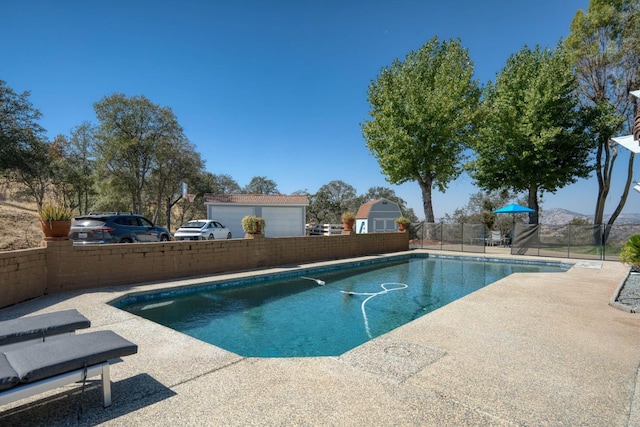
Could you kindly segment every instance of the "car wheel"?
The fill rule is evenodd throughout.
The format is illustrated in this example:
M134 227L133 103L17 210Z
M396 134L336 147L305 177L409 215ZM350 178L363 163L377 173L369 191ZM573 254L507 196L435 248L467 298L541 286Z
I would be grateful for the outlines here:
M227 235L227 239L231 239L232 238L232 234L230 231Z
M212 234L210 234L209 236L208 234L207 240L214 240L215 238L216 237Z
M168 236L163 234L162 236L161 234L160 241L163 242L169 241L169 237Z
M121 240L120 243L133 243L133 240L129 238L125 238Z

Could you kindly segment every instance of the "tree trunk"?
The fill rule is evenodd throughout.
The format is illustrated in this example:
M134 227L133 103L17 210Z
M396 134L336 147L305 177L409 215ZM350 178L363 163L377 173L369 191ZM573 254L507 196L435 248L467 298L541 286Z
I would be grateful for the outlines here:
M604 213L606 201L608 196L611 184L611 176L617 155L617 151L611 149L607 141L600 141L596 157L596 174L598 182L598 193L594 216L594 224L597 225L604 223ZM611 150L613 151L613 155L611 154Z
M537 225L539 222L539 208L537 188L536 186L530 186L528 194L528 207L535 211L529 213L529 224L533 224Z
M634 158L635 154L631 151L629 159L627 180L626 181L624 190L619 202L618 205L609 219L608 219L603 236L602 244L605 244L608 238L609 233L613 224L622 211L626 203L630 188L633 183L633 176Z
M432 199L432 179L427 179L425 180L418 180L421 189L423 202L423 206L425 217L425 221L428 223L434 223L435 221L433 210Z

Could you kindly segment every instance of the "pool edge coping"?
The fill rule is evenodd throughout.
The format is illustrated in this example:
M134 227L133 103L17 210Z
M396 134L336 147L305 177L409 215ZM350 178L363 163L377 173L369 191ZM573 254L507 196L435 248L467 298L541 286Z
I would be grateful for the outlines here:
M496 257L495 255L483 256L463 254L435 253L431 250L424 250L417 249L406 251L335 260L327 260L298 265L287 265L270 267L266 268L192 277L166 281L159 281L138 283L130 286L137 287L153 286L155 288L136 291L126 291L122 294L105 302L108 306L121 310L127 298L140 298L139 302L144 301L144 296L148 296L166 293L174 295L210 289L219 289L224 287L245 284L253 284L271 280L276 280L299 276L305 274L344 269L352 267L359 267L397 260L416 258L434 258L515 264L535 265L564 268L568 271L576 264L558 259L543 260L528 257L521 259ZM228 274L235 277L225 278Z

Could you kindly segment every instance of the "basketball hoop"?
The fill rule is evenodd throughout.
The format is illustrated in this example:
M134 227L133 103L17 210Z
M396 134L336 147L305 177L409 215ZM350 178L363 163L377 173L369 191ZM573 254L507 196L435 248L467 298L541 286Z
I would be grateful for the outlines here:
M196 197L196 194L190 194L188 193L184 195L185 198L190 205L193 204L194 201Z

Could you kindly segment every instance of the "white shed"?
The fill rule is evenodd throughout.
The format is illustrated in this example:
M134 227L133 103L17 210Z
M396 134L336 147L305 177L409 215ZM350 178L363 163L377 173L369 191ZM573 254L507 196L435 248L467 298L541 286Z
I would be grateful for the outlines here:
M207 218L219 221L231 230L233 238L242 238L246 234L242 228L242 217L249 215L254 215L264 218L266 225L264 233L265 237L285 237L302 236L306 234L305 228L306 220L306 208L309 204L308 197L299 195L273 195L251 194L204 194L204 202L207 208Z
M366 233L387 232L397 231L397 225L395 220L402 215L400 209L396 203L384 198L373 200L361 205L356 214L356 220L355 229L358 234Z

